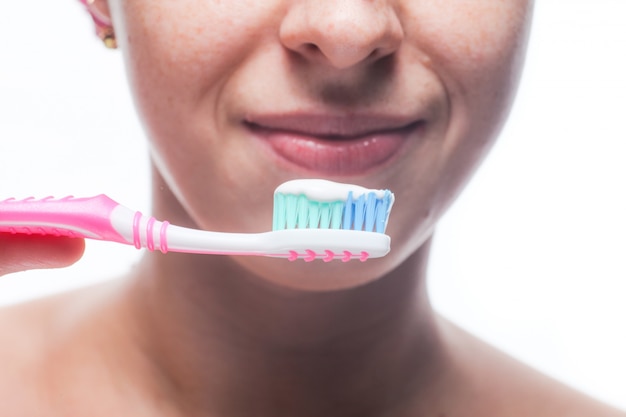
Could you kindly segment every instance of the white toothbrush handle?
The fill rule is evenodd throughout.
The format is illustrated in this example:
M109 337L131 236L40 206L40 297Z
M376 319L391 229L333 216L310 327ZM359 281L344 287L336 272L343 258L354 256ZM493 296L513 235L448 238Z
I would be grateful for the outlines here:
M175 226L167 226L165 233L166 239L166 250L190 253L201 253L239 255L254 255L287 258L291 260L302 258L306 261L311 261L318 258L327 261L340 258L344 262L353 259L364 261L369 258L383 257L389 252L390 244L389 236L379 233L348 230L326 229L291 229L259 233L246 234L240 233L222 233L188 229Z

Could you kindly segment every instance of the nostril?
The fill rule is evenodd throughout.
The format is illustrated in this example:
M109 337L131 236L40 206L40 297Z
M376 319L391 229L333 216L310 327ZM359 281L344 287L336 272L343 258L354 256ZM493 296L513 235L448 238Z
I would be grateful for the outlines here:
M302 45L302 53L310 57L315 57L321 55L323 55L323 52L315 43L309 42Z
M380 48L375 48L377 49L372 50L368 56L367 55L366 60L374 60L380 56L382 56L384 55L383 50L382 52Z

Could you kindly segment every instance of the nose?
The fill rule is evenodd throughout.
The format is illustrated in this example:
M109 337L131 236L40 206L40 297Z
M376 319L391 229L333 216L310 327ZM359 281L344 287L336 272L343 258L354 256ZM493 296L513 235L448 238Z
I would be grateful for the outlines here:
M372 61L391 54L399 48L404 36L402 26L395 11L387 1L373 0L300 0L292 3L280 26L280 39L285 47L311 62L323 63L339 69L345 69L363 62Z

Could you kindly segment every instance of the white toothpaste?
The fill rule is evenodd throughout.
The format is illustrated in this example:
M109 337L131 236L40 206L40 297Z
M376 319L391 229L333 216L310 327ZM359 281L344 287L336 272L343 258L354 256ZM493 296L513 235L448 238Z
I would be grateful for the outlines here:
M338 183L326 180L316 179L302 179L285 182L275 189L275 194L282 194L301 195L303 194L312 200L319 201L327 201L345 200L351 191L353 195L353 198L357 198L364 194L375 193L377 198L383 198L385 194L385 190L374 190L355 185Z

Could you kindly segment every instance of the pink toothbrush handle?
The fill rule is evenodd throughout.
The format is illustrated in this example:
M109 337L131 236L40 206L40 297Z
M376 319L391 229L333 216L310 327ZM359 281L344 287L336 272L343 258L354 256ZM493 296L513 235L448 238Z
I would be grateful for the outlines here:
M0 232L77 237L111 241L128 244L134 243L112 226L111 219L113 213L120 205L103 194L95 197L85 198L66 197L61 199L54 199L50 197L39 200L29 198L22 200L10 199L0 202Z
M68 197L60 199L45 198L41 200L30 198L23 200L10 199L0 202L0 232L78 237L122 243L150 250L154 250L204 254L245 255L284 257L292 260L303 258L308 261L319 258L329 261L337 257L345 261L356 257L363 261L371 257L385 256L389 251L389 237L382 233L327 229L294 229L260 233L232 233L212 232L178 227L126 208L104 195L87 198Z

